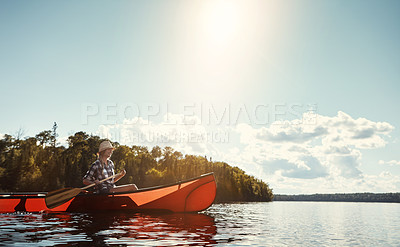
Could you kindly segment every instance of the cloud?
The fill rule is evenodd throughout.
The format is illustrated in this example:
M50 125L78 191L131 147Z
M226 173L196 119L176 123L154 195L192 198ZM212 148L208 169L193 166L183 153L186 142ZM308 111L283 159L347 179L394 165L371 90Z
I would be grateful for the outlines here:
M263 127L256 130L247 124L239 124L236 129L244 137L243 142L253 142L255 139L260 142L281 143L306 143L319 138L324 142L333 146L341 147L344 146L353 146L365 149L383 147L386 143L381 136L386 136L395 128L388 123L384 122L375 122L362 118L354 119L344 112L339 111L337 116L333 117L328 117L312 113L304 113L303 119L308 119L310 114L315 114L316 121L311 123L297 119L290 121L275 121L268 127Z
M274 191L279 193L300 194L323 193L346 193L377 192L375 193L384 192L398 192L400 185L400 177L387 172L383 172L377 175L369 175L365 174L356 178L349 179L349 178L331 176L305 180L306 179L293 178L285 177L278 173L272 177L269 177L269 183L274 189ZM280 185L275 187L274 185Z
M58 141L59 145L66 147L68 146L68 137L66 136L62 136L57 138L57 143Z
M282 175L287 177L294 178L312 179L320 177L325 177L328 175L327 168L322 165L319 160L312 156L304 156L299 159L300 162L303 162L304 166L297 167L297 169L292 169L284 170L282 171Z
M375 122L362 118L354 119L344 112L339 111L336 117L318 116L318 126L324 126L329 129L329 133L325 137L323 141L333 146L353 146L362 149L372 149L382 147L384 147L386 143L383 138L383 136L388 136L393 131L394 127L388 123L384 122Z
M152 147L158 145L163 147L168 146L172 147L176 150L185 153L205 155L203 154L215 155L217 151L212 142L223 142L228 141L227 133L220 129L216 129L210 130L201 125L199 117L193 116L190 117L179 114L173 114L169 113L164 116L162 123L157 123L138 117L131 119L124 119L123 124L104 125L100 125L97 133L100 137L109 139L125 145L138 145Z
M337 155L330 155L328 161L328 162L331 166L332 170L334 170L332 173L333 175L342 176L346 178L355 178L361 176L361 171L357 168L360 166L361 154L360 152L356 150L352 150L352 152L348 154L344 155L341 154Z
M381 165L389 165L391 166L400 165L400 161L395 160L387 161L379 160L378 164L379 163Z
M384 182L384 174L372 176L363 173L361 169L363 164L362 155L363 150L381 148L385 146L394 127L387 122L376 122L363 118L355 119L343 112L339 111L336 116L330 117L317 114L312 112L304 113L301 119L295 119L291 121L276 121L267 126L260 126L243 123L232 126L203 125L198 116L187 116L180 114L166 114L161 122L157 123L140 118L125 119L122 124L108 125L101 125L98 131L99 135L127 145L162 146L169 146L185 154L192 154L212 156L214 160L224 161L233 166L237 166L250 174L262 179L270 184L272 188L279 188L279 192L291 191L312 192L330 192L383 191L392 189L394 185ZM379 164L400 165L399 161L380 161ZM398 177L386 174L392 182L398 182Z
M240 136L241 143L246 146L245 151L247 156L252 157L242 161L248 167L256 164L260 166L264 177L267 181L274 177L279 177L281 181L276 182L282 187L282 181L291 180L292 184L305 184L301 181L319 180L324 181L347 181L345 185L356 180L363 184L364 175L360 169L362 165L362 150L380 148L386 145L386 140L394 127L387 122L375 122L362 118L355 119L340 110L336 116L331 117L310 113L305 113L302 118L290 121L275 121L269 127L254 128L248 124L239 124L235 130ZM310 118L314 121L304 121ZM390 164L397 164L393 160Z
M392 174L392 173L386 171L382 171L379 175L364 175L365 179L365 183L363 185L365 186L364 191L385 192L397 192L399 191L400 183L400 177Z
M322 135L327 134L327 129L320 126L309 131L303 128L305 126L297 126L291 127L289 123L286 123L282 125L274 123L270 129L264 128L257 132L256 138L261 140L275 142L290 142L303 143Z

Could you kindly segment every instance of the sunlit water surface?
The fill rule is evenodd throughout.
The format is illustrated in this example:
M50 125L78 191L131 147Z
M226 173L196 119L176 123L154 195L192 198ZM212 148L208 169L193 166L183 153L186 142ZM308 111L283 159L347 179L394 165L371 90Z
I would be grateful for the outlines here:
M200 214L149 214L124 212L102 213L66 213L36 214L24 213L0 214L0 245L27 246L31 245L40 246L74 245L79 246L101 246L108 245L129 246L244 246L400 246L400 204L372 203L312 202L274 202L270 203L242 203L216 204Z

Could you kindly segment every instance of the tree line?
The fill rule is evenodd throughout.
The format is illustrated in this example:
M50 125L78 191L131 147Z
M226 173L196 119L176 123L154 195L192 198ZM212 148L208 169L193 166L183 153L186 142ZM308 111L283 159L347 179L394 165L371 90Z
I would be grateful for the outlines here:
M51 130L42 131L34 137L19 138L6 134L0 141L0 190L4 192L35 191L50 191L66 187L82 187L82 179L89 167L97 158L98 145L104 140L95 135L90 135L84 132L78 132L68 137L68 147L60 146L57 143L56 123ZM191 155L184 155L170 147L162 148L156 145L151 150L144 146L128 146L113 142L115 149L111 158L115 164L116 172L125 169L127 173L117 184L135 183L139 188L167 184L199 176L209 172L214 172L217 184L217 202L234 201L271 201L274 195L268 184L252 176L247 175L244 171L237 167L233 167L224 162L211 162L206 157Z
M334 194L320 194L298 195L282 195L278 194L274 195L274 201L329 201L352 202L391 202L400 203L400 193L338 193Z

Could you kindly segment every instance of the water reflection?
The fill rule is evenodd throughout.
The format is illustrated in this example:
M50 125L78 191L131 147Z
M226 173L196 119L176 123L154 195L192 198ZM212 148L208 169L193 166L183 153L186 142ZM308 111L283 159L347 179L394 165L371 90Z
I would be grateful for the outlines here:
M27 242L50 246L54 245L71 244L82 246L123 245L133 245L135 246L146 245L169 246L174 245L186 245L209 246L217 243L212 239L216 234L216 229L214 218L205 214L150 214L117 212L115 213L98 213L84 214L80 213L24 214L4 214L0 215L0 242L6 244L14 244Z
M121 212L89 214L76 213L72 214L65 213L59 214L0 214L0 245L15 245L26 246L26 244L45 246L102 246L106 245L129 246L220 246L351 246L355 245L364 246L399 246L400 240L400 204L370 203L308 202L274 202L272 203L243 203L215 204L202 214L150 214Z
M191 245L191 244L200 245L209 245L215 243L212 239L216 233L216 229L213 218L207 215L201 214L165 214L161 215L131 214L126 214L122 213L117 215L91 214L87 215L84 219L85 223L80 225L80 229L97 245L108 244L124 244L128 245L132 244L136 245L145 244L150 240L157 240L157 246L169 246L176 243Z

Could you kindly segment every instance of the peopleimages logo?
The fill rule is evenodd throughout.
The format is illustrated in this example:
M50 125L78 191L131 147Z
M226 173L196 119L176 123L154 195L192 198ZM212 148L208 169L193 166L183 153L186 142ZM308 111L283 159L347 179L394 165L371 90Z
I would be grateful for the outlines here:
M235 126L240 123L246 123L250 125L257 125L264 126L274 122L297 119L300 124L317 124L317 103L286 103L254 104L235 104L229 103L225 104L195 103L176 104L160 103L145 103L141 104L131 103L96 103L86 102L81 104L81 121L82 125L88 125L92 121L105 125L123 124L127 119L132 120L128 123L134 124L140 121L143 125L143 121L149 124L156 122L161 122L165 125L183 125L226 126ZM178 115L182 118L174 118L173 115ZM306 114L307 119L303 119Z
M141 131L133 129L125 128L113 128L106 131L101 132L100 135L103 138L107 138L111 140L117 140L122 143L135 144L135 143L148 144L162 144L197 143L229 143L229 132L220 130L214 131L207 131L197 132L188 130L176 131L164 131L155 129L153 130Z
M151 145L166 144L164 145L207 143L228 143L237 126L242 123L248 124L254 127L281 124L302 124L313 125L317 124L316 104L285 103L248 105L244 104L233 104L217 105L202 103L194 103L177 105L148 103L144 104L126 103L122 104L114 103L83 103L82 108L82 125L97 125L100 137L117 141L121 143L133 145ZM295 119L297 121L289 121Z

